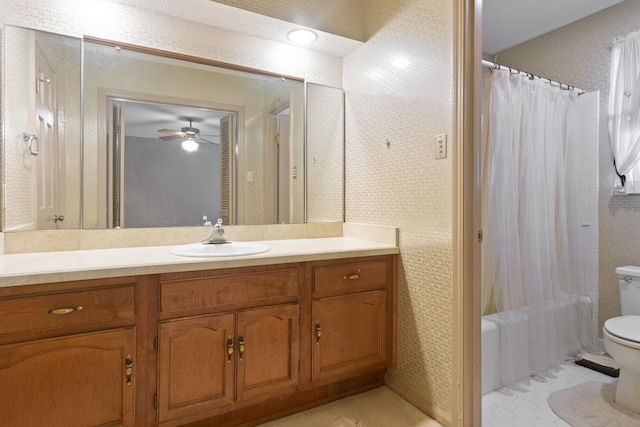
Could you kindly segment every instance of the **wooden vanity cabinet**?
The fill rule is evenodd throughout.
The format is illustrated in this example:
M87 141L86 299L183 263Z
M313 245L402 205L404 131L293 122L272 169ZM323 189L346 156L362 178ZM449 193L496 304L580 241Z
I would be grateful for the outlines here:
M161 424L186 421L233 410L244 405L253 404L294 392L298 384L299 318L298 291L305 270L298 264L279 266L165 275L160 279L160 293L161 317L170 317L159 322L158 359L158 419ZM198 297L192 299L192 288L196 288Z
M313 383L328 383L378 369L384 369L394 363L393 340L395 334L394 315L394 285L395 266L393 257L377 257L316 262L309 265L308 270L312 288L311 321L311 370Z
M223 427L255 425L382 385L387 367L394 364L396 255L379 256L244 267L0 288L0 425L21 426L61 425L70 426L158 426Z
M0 289L0 424L8 426L30 426L59 425L84 427L101 425L118 426L135 426L135 384L137 365L135 322L136 308L134 279L120 279Z

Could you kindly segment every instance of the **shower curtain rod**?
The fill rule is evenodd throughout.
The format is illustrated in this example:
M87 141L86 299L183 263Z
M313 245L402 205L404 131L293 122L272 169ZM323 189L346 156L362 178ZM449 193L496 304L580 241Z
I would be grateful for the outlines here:
M573 90L577 91L579 96L587 92L583 90L570 85L555 81L535 75L531 73L526 72L509 67L505 66L486 60L482 60L482 66L486 67L490 69L494 69L507 70L515 74L521 74L527 76L531 79L538 78L544 80L548 82L553 86L559 87L560 89L572 91Z

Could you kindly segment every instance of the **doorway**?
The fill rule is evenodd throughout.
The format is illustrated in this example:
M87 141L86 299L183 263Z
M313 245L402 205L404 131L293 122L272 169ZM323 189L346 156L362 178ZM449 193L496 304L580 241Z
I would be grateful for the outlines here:
M221 131L221 125L226 128L235 112L141 101L117 97L107 97L108 147L108 225L112 228L166 227L210 225L229 211L227 198L232 199L233 192L222 188L222 183L232 188L233 183L230 168L223 168L224 153L234 153L233 148L221 149L222 145L233 147L236 142L230 138L237 132ZM225 224L230 222L228 215L224 215Z

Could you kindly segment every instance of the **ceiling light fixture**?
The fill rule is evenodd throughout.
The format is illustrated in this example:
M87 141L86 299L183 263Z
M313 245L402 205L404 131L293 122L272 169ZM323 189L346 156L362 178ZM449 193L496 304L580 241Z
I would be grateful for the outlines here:
M302 44L311 43L317 39L317 34L311 30L303 29L297 29L289 32L288 37L293 42Z
M182 148L186 151L188 152L192 152L197 150L199 146L198 142L191 138L186 138L181 144Z

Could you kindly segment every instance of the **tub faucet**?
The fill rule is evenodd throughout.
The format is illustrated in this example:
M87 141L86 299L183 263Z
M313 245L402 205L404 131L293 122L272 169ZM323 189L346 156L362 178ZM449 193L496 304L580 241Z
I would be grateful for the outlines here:
M225 239L224 233L224 229L222 227L222 219L218 219L216 224L214 226L214 230L209 238L202 241L202 244L220 244L231 243L231 241Z

